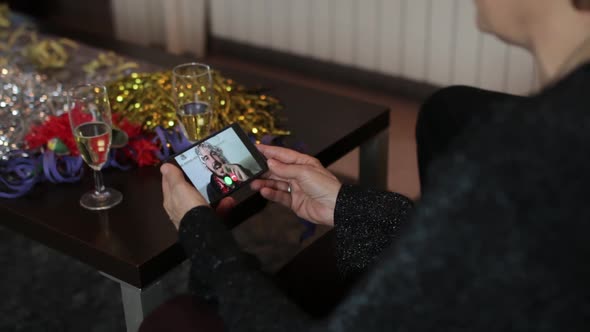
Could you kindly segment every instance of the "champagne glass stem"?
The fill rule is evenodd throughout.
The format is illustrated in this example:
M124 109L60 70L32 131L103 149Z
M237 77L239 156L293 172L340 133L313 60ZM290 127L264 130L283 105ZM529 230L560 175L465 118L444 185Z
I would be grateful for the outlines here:
M97 195L101 195L105 190L105 188L102 174L100 170L94 170L95 193Z

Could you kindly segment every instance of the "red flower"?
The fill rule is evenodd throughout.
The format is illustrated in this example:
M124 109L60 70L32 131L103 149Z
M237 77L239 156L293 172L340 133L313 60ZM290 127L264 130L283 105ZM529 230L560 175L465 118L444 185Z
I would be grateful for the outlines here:
M113 115L113 120L114 126L122 130L127 134L130 139L139 136L141 133L141 126L130 123L127 119L123 118L121 118L118 114L114 114L116 115Z
M135 160L139 167L156 165L160 162L155 154L159 149L156 145L149 140L144 138L139 138L141 139L129 140L128 147L132 150L128 152L128 156L134 160Z
M57 117L53 116L49 116L43 124L31 128L25 139L30 149L35 149L45 147L50 139L55 138L61 139L70 151L71 155L77 156L79 154L71 128L68 115L67 113ZM126 132L129 138L128 146L124 150L127 157L135 161L139 167L155 165L159 163L159 159L156 157L156 153L159 149L157 145L152 143L150 139L141 136L142 132L140 125L135 125L131 123L126 119L122 119L119 115L113 115L113 122L116 127Z
M64 114L58 117L54 116L49 116L45 122L41 125L33 126L25 138L26 143L30 149L36 149L41 147L45 147L49 140L53 138L59 138L69 149L72 155L77 156L79 154L72 132L69 119L67 114Z

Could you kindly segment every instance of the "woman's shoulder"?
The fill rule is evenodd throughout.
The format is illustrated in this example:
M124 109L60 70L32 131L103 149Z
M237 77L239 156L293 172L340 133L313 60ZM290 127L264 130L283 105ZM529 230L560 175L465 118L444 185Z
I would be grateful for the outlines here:
M590 84L590 63L578 67L574 71L526 98L515 98L493 104L493 111L480 115L476 115L471 127L464 134L463 143L477 141L477 144L488 144L503 149L510 140L520 146L527 144L530 150L540 150L560 144L559 140L566 140L576 136L588 136L580 142L590 147L590 133L587 129L590 125L590 94L588 88Z
M548 105L560 104L569 105L569 109L564 110L580 109L590 104L590 94L588 94L588 88L590 85L590 63L586 63L565 76L548 85L537 93L532 95L531 101L536 102L544 103Z

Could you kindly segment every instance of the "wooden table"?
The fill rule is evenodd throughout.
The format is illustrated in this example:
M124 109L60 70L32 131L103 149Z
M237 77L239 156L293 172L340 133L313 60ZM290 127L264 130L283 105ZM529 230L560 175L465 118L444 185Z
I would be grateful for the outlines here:
M92 187L89 171L81 184L39 184L31 194L21 198L12 200L0 199L0 224L91 266L106 276L120 283L127 327L127 331L135 331L146 314L167 298L161 287L161 280L173 269L185 260L185 255L177 240L177 234L162 207L161 180L158 167L146 167L125 172L110 170L105 171L106 184L121 191L124 196L123 202L115 208L99 213L86 210L79 206L80 194ZM293 133L293 140L304 142L308 153L317 157L324 165L328 165L357 147L361 147L360 170L360 182L377 188L386 188L387 150L387 130L389 126L389 110L385 107L359 101L265 77L252 72L217 67L223 74L249 86L261 86L270 89L269 93L279 98L286 107L284 112L288 119L287 126ZM113 41L90 39L80 36L68 36L83 41L168 68L190 60L162 52Z

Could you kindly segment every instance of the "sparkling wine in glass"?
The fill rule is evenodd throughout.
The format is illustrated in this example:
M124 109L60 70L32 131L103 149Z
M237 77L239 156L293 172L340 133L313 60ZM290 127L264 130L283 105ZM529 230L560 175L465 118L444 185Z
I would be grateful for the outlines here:
M73 88L69 91L67 106L71 125L76 143L81 156L94 172L95 189L84 194L80 200L80 204L85 208L92 210L103 210L108 209L122 202L122 194L117 190L105 187L101 171L102 166L107 162L112 138L112 128L111 111L106 89L103 85L85 84Z
M212 105L214 98L212 74L209 66L204 64L196 63L186 63L175 67L172 72L173 91L178 120L185 135L191 141L196 141L205 137L210 133L213 117Z

